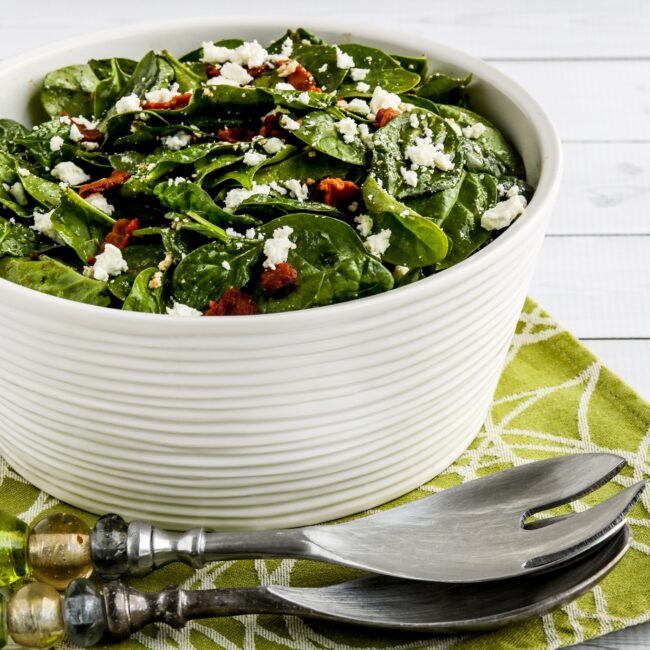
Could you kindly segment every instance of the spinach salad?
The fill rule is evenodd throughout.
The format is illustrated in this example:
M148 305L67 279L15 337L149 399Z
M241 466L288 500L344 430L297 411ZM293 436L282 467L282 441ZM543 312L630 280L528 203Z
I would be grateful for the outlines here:
M532 194L520 156L493 124L470 109L466 88L471 80L428 70L427 58L389 54L363 44L330 45L303 29L289 31L267 47L234 39L207 43L179 59L167 51L147 53L140 62L124 58L97 60L52 71L43 80L39 99L48 118L30 129L9 119L0 120L0 278L59 297L117 309L184 316L256 314L302 309L350 300L403 286L453 266L486 245L523 212Z

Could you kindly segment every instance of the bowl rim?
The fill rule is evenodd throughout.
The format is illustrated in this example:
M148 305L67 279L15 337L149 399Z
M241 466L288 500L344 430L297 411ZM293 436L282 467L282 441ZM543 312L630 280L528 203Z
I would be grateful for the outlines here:
M479 271L508 247L525 244L529 233L535 229L551 208L559 189L562 174L563 160L560 138L549 116L528 91L507 75L478 57L435 40L418 35L399 38L393 30L357 19L343 21L304 16L232 15L221 17L210 14L191 18L139 23L96 31L54 42L0 61L0 79L14 69L53 55L65 54L66 50L92 46L101 41L136 37L145 33L174 31L195 27L198 34L209 26L246 29L275 28L286 30L288 25L307 26L315 31L335 33L361 41L380 40L397 48L425 54L429 59L439 59L444 63L472 70L489 86L496 88L521 108L538 142L541 160L539 181L524 217L517 220L495 240L460 263L434 275L403 287L341 303L293 311L253 315L235 319L237 329L287 324L297 325L336 316L347 317L358 315L365 308L395 308L401 303L415 301L436 286L440 292ZM56 313L68 317L78 315L78 322L92 320L103 325L148 325L164 323L179 328L232 327L232 319L170 317L166 314L155 314L126 311L82 303L39 292L0 278L0 290L11 295L19 303L31 303L30 307L42 313Z

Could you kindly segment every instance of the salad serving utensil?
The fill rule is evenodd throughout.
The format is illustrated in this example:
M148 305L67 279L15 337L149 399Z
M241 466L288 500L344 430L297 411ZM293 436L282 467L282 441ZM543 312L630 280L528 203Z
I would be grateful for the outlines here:
M142 521L125 522L115 515L108 515L99 521L92 533L91 546L95 567L105 577L114 578L124 575L144 575L171 562L180 561L197 568L212 560L289 557L317 560L357 568L374 573L410 580L455 583L469 583L525 576L566 562L618 533L625 525L625 515L641 494L646 483L639 482L585 511L555 520L548 526L526 526L525 521L530 515L574 500L604 485L626 465L625 460L613 454L592 453L566 456L535 462L484 477L378 514L335 525L321 525L286 530L211 533L199 528L178 534L164 531Z

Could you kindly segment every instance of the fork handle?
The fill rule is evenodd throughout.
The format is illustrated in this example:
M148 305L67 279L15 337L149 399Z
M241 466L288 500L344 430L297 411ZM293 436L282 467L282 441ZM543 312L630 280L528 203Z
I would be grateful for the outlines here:
M198 569L210 561L248 558L307 557L313 555L312 544L304 538L300 529L268 531L227 532L213 533L197 528L181 533L171 533L143 521L134 521L128 524L118 515L106 515L98 521L91 535L91 552L95 568L105 578L114 579L124 575L143 576L158 568L173 562L181 562Z

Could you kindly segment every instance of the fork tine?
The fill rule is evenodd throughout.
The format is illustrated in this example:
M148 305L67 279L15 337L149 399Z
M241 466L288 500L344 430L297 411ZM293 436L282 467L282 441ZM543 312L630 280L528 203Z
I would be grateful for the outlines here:
M639 498L645 487L645 481L640 481L588 510L564 518L551 525L533 530L522 529L525 535L532 535L529 548L534 554L523 566L528 569L538 568L563 562L583 552L617 532L625 522L625 516Z

